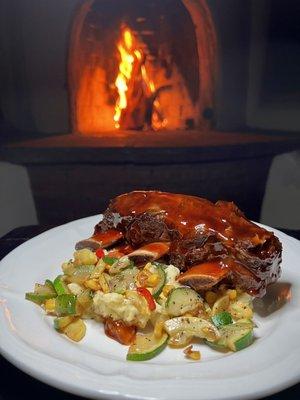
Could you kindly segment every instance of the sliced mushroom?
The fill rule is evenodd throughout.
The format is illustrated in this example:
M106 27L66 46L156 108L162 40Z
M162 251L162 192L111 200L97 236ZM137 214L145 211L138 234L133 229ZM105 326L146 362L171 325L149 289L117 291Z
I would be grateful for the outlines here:
M121 239L123 238L123 233L117 230L112 229L105 232L95 233L91 238L79 241L76 245L74 249L79 250L85 248L87 248L91 250L96 250L100 247L105 248L111 246L116 243Z
M226 267L222 266L220 262L207 262L192 267L177 278L179 283L187 285L191 287L197 291L203 290L207 290L214 286L228 275L228 270Z
M153 261L158 259L168 253L170 247L170 243L168 242L154 242L156 243L151 243L141 247L138 249L128 254L128 257L137 264L140 265L144 265L145 263Z

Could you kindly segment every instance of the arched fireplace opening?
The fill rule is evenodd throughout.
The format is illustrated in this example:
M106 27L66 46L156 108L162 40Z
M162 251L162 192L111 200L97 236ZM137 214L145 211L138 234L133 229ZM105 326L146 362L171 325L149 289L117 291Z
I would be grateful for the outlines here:
M209 8L204 0L154 0L143 2L136 0L113 1L103 0L86 0L78 8L72 23L68 65L72 131L77 134L88 135L116 134L120 131L129 130L145 131L210 129L214 106L215 83L217 68L216 46L217 47L215 30Z

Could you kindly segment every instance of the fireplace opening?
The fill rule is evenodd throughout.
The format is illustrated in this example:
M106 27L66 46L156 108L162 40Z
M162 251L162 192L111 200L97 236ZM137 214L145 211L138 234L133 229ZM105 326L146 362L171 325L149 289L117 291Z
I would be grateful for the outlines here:
M111 1L105 0L87 0L80 5L74 17L71 32L68 67L72 130L83 135L99 135L126 130L147 131L207 129L211 128L211 116L213 115L216 72L216 38L214 26L208 6L204 0L154 0L143 2L136 0Z

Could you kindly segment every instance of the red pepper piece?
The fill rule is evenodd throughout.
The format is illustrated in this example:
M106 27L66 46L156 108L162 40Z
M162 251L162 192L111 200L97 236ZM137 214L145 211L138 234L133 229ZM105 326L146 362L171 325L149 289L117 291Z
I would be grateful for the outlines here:
M152 295L148 289L143 287L140 287L136 289L138 293L146 299L148 306L150 310L151 311L155 310L156 306L154 299Z
M96 250L96 255L100 260L104 255L105 254L103 249L101 248L100 248Z

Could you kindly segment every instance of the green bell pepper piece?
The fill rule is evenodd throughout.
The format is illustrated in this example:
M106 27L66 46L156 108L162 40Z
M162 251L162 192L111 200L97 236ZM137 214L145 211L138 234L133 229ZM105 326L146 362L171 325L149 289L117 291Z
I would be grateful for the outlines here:
M102 259L104 262L105 263L111 266L112 265L118 260L118 258L106 256L105 255Z
M55 295L51 294L38 294L33 292L29 292L25 294L25 299L33 302L40 305L44 303L47 300L56 297L56 293Z
M62 279L63 275L60 275L56 277L53 283L53 285L56 291L57 295L68 294L70 293L68 288L66 284Z
M61 294L56 297L55 302L55 311L58 316L61 316L72 315L76 314L76 304L77 296L70 294Z

